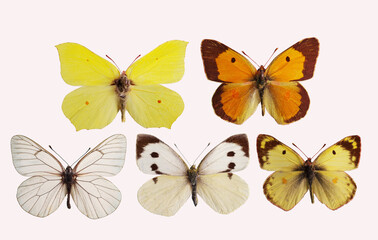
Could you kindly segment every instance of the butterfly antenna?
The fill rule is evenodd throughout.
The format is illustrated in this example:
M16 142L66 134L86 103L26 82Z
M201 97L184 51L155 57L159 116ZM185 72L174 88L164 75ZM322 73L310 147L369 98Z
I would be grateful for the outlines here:
M315 155L311 158L313 158L327 145L325 144L316 152L318 153L314 154Z
M302 153L307 159L311 159L309 158L308 157L298 146L293 143L292 143L301 153L302 151Z
M91 149L92 148L88 148L86 152L73 163L72 166L73 166L87 154Z
M59 155L59 158L67 164L68 167L69 165L57 152L53 149L51 145L49 145L49 147L58 157Z
M180 150L176 144L174 142L174 145L182 157L184 161L185 161L188 166L192 166L190 164Z
M257 66L258 66L260 65L256 62L243 51L241 52L246 56Z
M110 59L117 68L119 71L120 72L121 72L120 68L118 66L115 62L110 56L106 55L107 58Z
M267 62L265 63L264 68L265 68L268 63L278 49L279 48L276 48L271 55Z
M199 158L208 147L209 147L210 143L210 141L207 145L197 157L193 163L193 166Z

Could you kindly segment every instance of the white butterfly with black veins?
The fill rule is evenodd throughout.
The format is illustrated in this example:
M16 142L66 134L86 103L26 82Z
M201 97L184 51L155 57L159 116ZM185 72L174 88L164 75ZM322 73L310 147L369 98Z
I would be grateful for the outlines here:
M182 159L173 149L157 138L151 135L141 134L137 137L136 149L137 151L137 165L142 172L149 174L158 174L159 176L153 178L144 184L138 191L138 199L140 203L144 208L153 213L166 216L172 216L178 211L191 195L195 207L198 203L197 194L215 211L224 214L230 213L242 205L248 199L249 191L247 183L238 176L231 172L242 170L247 166L249 159L249 148L247 136L245 134L235 135L230 137L218 145L206 155L197 168L194 165L189 168Z
M104 217L112 213L119 206L121 199L121 194L117 187L102 176L113 176L120 172L124 164L126 149L126 139L124 135L118 134L106 139L82 157L74 167L68 166L64 168L60 161L38 144L32 140L24 136L20 135L13 136L11 140L11 148L14 166L21 175L30 177L19 186L17 192L17 199L21 207L27 212L38 217L45 217L52 213L59 207L67 194L67 207L70 208L70 195L77 207L83 214L92 219L96 219Z

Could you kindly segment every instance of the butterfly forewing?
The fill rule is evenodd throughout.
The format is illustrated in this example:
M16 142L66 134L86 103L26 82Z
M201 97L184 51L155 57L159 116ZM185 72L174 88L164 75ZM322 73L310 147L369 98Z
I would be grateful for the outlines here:
M203 175L219 173L226 172L239 171L243 169L248 165L249 159L249 146L247 136L246 134L240 134L238 135L234 135L230 137L212 149L204 158L201 162L198 167L198 171L199 175Z
M157 138L151 135L145 134L139 134L137 137L136 149L137 155L137 164L140 170L145 173L150 174L163 174L181 176L187 176L188 167L182 159L173 149L163 142Z
M307 38L298 42L277 56L271 63L267 68L266 73L269 79L273 81L284 82L303 80L310 79L313 75L314 70L319 50L319 41L315 38Z
M92 175L111 176L115 175L119 173L123 166L126 152L126 140L125 136L121 134L117 134L110 137L105 140L98 145L85 155L75 166L73 170L78 176L83 175Z
M346 137L335 144L331 146L325 150L318 156L314 162L315 165L318 169L330 171L342 171L351 170L357 168L359 163L360 158L361 146L361 140L359 136L355 135Z
M56 175L60 176L64 172L64 168L60 162L52 155L42 147L38 144L32 140L24 136L20 135L14 135L11 140L11 148L13 163L16 169L20 174L24 176L49 175Z
M261 168L266 170L275 171L293 171L298 169L302 167L304 163L303 159L292 149L273 137L268 135L260 134L257 138L257 152Z

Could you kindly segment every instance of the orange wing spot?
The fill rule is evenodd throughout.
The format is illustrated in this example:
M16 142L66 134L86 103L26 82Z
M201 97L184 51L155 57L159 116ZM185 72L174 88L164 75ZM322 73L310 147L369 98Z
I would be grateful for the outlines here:
M232 92L232 97L235 98L239 98L240 94L240 92L235 89L233 89Z
M291 95L291 92L290 91L286 91L284 95L284 97L286 100L290 99Z
M89 105L89 101L86 101L85 104L88 105Z
M87 57L86 62L89 62L89 59Z
M287 179L286 178L282 178L282 182L283 184L287 184Z
M332 181L335 185L338 181L338 178L334 177L336 178L332 179Z
M161 103L161 100L156 101L159 103Z

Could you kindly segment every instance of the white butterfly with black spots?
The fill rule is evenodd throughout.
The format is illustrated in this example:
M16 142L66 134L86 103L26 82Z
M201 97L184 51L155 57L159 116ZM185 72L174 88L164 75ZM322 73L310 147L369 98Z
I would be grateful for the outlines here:
M234 135L219 144L206 155L197 168L194 165L189 168L178 154L173 149L157 138L151 135L141 134L137 137L136 149L137 153L137 165L142 172L149 174L154 174L161 175L151 179L142 186L138 192L138 200L145 209L153 213L165 216L173 216L180 209L191 195L195 207L198 203L197 194L214 210L222 214L228 214L240 207L248 199L249 191L247 183L232 172L242 170L247 166L249 159L249 146L247 136L244 134Z
M64 168L61 162L49 152L32 140L24 136L20 135L13 136L11 140L11 150L13 159L13 163L18 173L24 176L31 176L19 186L17 192L17 199L21 207L27 212L38 217L45 217L51 214L59 207L67 194L67 207L71 209L70 198L71 195L77 207L83 214L92 219L96 219L104 217L112 213L119 206L121 199L121 194L117 187L102 176L113 176L120 172L124 164L126 149L126 139L124 135L118 134L106 139L82 157L74 167L68 166Z

